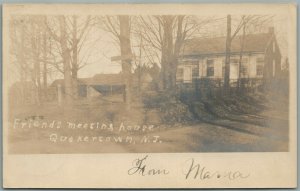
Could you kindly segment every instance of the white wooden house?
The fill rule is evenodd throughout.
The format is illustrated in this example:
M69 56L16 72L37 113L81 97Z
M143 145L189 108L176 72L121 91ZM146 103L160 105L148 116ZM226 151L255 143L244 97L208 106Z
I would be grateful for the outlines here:
M241 49L242 36L236 36L232 42L231 46L230 63L230 81L236 81L240 75L240 78L257 79L263 79L261 78L271 79L279 75L281 68L281 57L280 50L277 43L273 28L270 28L269 33L250 34L245 36L244 41L244 47L242 52ZM222 80L224 78L225 68L225 55L226 37L218 37L216 38L196 38L185 41L183 48L182 48L176 75L177 83L191 83L196 79L206 78L207 79L218 79ZM240 54L242 54L241 67L240 72L239 70Z

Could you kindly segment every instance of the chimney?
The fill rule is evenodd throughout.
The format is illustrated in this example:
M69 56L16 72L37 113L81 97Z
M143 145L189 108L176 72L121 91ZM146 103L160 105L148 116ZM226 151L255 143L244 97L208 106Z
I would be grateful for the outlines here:
M269 34L274 34L274 27L269 27Z

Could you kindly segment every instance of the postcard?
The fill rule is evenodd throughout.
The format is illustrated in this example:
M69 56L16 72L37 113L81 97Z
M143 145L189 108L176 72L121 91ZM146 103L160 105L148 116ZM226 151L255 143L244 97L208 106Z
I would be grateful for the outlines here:
M8 188L293 188L297 186L297 62L296 4L202 4L4 4L3 9L3 150L3 187Z

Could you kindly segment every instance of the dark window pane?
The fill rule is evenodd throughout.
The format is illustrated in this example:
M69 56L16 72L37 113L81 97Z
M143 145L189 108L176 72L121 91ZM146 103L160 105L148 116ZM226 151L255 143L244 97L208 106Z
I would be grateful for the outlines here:
M256 68L256 72L257 76L262 76L263 74L263 66L261 65L257 65Z
M248 75L248 66L242 63L241 68L241 75L244 77Z
M258 76L262 76L263 74L264 59L264 57L260 57L256 58L256 75Z
M192 71L192 77L195 78L199 77L199 70L196 66L196 68L193 68Z
M178 68L177 71L177 75L176 73L177 78L181 79L182 77L183 79L183 72L184 72L183 68Z
M214 68L212 67L208 68L207 69L207 76L210 77L210 76L214 76Z
M208 60L207 61L207 75L208 77L213 76L214 76L214 60L212 59Z

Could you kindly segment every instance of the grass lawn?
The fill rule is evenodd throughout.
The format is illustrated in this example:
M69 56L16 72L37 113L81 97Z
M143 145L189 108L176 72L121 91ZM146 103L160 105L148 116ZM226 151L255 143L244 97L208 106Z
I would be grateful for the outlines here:
M10 126L8 130L9 152L19 154L24 153L103 153L114 152L118 153L131 152L249 152L272 151L288 151L288 103L286 99L275 95L270 95L270 100L262 102L262 108L256 111L246 112L237 112L239 107L245 108L235 104L235 108L219 107L221 105L208 105L212 108L204 114L202 109L200 115L207 116L206 120L195 120L188 123L165 123L161 118L165 111L159 111L152 108L147 108L137 102L132 104L132 108L127 111L124 102L109 102L101 100L79 100L73 106L61 107L54 103L48 103L41 106L29 106L17 107L10 109ZM228 114L222 116L222 111ZM214 114L214 117L208 117Z

